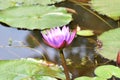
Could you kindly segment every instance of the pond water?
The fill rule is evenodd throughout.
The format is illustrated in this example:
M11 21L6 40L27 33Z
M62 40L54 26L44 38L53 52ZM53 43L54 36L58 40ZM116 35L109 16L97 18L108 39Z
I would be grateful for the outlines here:
M78 25L82 28L80 29L89 29L94 31L95 32L95 36L90 37L76 36L76 37L73 42L70 46L64 49L66 59L67 59L70 72L74 75L72 76L75 77L84 75L88 76L92 76L94 75L93 73L94 69L97 65L94 64L95 58L94 56L96 54L95 49L96 45L96 41L97 35L98 35L107 30L111 29L112 28L109 26L101 20L94 15L84 9L79 5L74 3L68 2L66 2L68 1L57 4L57 6L62 6L73 9L74 10L78 13L77 14L73 14L73 21L69 24L71 27L77 24ZM3 26L5 25L0 25L0 60L7 60L25 58L36 58L45 59L46 57L47 61L49 61L53 62L57 64L61 64L60 63L59 53L54 49L49 47L43 43L42 38L42 37L39 30L29 31L31 30L22 30L14 28ZM117 27L117 22L113 21L113 20L108 18L104 16L102 16L110 25L114 26L113 28ZM98 64L100 60L100 63L101 63L105 61L106 60L101 57L100 56L95 59L98 59Z
M59 64L60 61L59 54L55 49L49 47L43 43L42 38L40 34L40 31L36 31L20 30L8 27L6 27L2 25L0 25L0 29L1 35L0 33L1 38L0 39L0 60L11 60L23 58L40 58L44 59L44 55L48 62L49 61L54 62L54 63ZM81 37L79 36L75 38L72 44L68 47L64 49L65 55L66 58L69 64L69 67L72 73L74 73L74 76L82 75L86 74L86 72L81 71L79 71L83 73L78 73L79 67L82 64L90 63L88 65L90 64L90 68L94 68L93 62L90 60L93 60L94 46L92 41L90 42L89 37L87 38ZM81 58L84 58L86 55L85 61L87 61L89 59L90 62L86 62L82 63ZM80 69L83 70L89 69L87 68L85 69ZM84 64L82 68L84 67L85 66ZM91 70L90 72L94 70L92 69ZM77 67L78 69L78 70L76 69ZM92 63L92 67L91 65ZM78 42L80 43L77 43ZM88 56L90 57L87 57ZM88 74L88 71L87 73Z

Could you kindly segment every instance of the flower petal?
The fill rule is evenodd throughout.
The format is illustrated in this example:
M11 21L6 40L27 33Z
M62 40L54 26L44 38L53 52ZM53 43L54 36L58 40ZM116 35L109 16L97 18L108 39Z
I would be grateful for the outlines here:
M58 45L62 44L64 40L62 36L57 36L59 37L55 37L54 40L54 44Z
M49 42L44 39L44 42L48 45L54 48L57 48L55 44L54 46L54 44Z
M43 38L48 42L49 42L49 43L53 41L52 38L53 40L52 35L50 35L49 36L46 34L42 34Z
M74 29L70 36L69 40L67 41L67 45L69 45L73 40L75 36L77 31L76 32L76 28L75 31Z
M70 35L69 28L69 27L64 26L62 29L62 33L65 33L63 34L65 38L65 40L68 35L69 33Z

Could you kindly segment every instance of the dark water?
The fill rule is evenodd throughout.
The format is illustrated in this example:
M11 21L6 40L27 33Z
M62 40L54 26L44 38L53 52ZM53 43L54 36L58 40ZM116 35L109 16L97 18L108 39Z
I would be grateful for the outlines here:
M112 27L109 26L101 20L94 15L84 9L77 4L76 4L69 2L63 2L59 4L56 5L59 6L63 6L65 7L74 9L77 13L78 14L73 14L73 20L69 25L72 27L78 24L81 28L82 29L89 29L94 31L95 32L95 36L87 37L80 36L76 36L76 37L73 42L70 46L64 49L65 56L68 62L69 69L70 71L73 75L73 77L84 76L82 75L89 76L94 76L94 73L93 73L96 66L100 64L99 63L103 63L107 60L100 56L95 57L96 54L95 49L97 43L96 42L97 35L101 34L103 32L108 30L112 28L116 28L117 26L117 22L116 22L111 19L106 17L107 16L102 16ZM38 58L45 59L45 58L49 61L59 64L60 62L59 53L54 49L49 47L43 43L40 31L36 30L32 31L26 30L19 30L14 28L8 27L6 27L2 25L0 25L0 60L7 60L25 58ZM98 64L95 64L95 59L99 61L98 62Z

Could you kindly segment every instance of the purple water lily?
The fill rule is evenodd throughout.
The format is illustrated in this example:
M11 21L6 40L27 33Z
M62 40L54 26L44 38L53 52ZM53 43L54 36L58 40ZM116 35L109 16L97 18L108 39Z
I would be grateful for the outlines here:
M69 29L69 27L65 26L63 26L61 30L59 27L53 28L48 31L47 32L46 34L42 33L43 37L45 43L52 47L57 49L61 49L67 46L72 42L74 38L76 33L76 28L75 31L74 29L72 33Z

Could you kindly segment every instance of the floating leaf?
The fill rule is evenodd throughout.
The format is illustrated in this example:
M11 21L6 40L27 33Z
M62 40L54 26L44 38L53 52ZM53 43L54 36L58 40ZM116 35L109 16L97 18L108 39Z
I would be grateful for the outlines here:
M84 36L93 36L94 34L92 30L81 30L77 32L77 35Z
M112 77L112 75L110 69L111 66L109 67L104 66L106 67L102 66L99 66L101 67L97 67L97 70L96 68L95 73L96 75L101 77L104 78L108 79ZM101 75L101 73L102 73L102 74Z
M108 80L103 78L97 77L91 77L81 76L83 77L79 77L74 80Z
M120 7L119 3L120 5L120 0L113 0L115 1L111 0L92 0L90 1L91 5L92 9L93 9L99 13L110 17L111 18L115 20L119 20L120 18Z
M100 66L95 69L95 74L96 76L94 77L90 77L84 76L76 78L74 79L77 80L107 80L111 78L113 76L118 77L116 78L120 78L120 68L117 67L112 65L103 65L105 66Z
M10 7L19 6L32 5L44 5L53 4L57 2L64 1L62 0L0 0L0 10L2 10Z
M58 79L47 76L40 76L36 78L38 79L36 80L56 80Z
M101 49L97 49L97 53L98 52L103 56L106 58L113 60L116 60L118 52L120 49L120 28L116 28L118 29L115 29L105 32L97 38L102 42L103 45Z
M17 7L6 9L7 10L0 11L0 21L5 23L13 27L17 28L21 28L32 29L30 30L35 29L42 29L49 28L53 27L60 26L67 24L71 21L72 18L70 14L68 14L65 8L57 8L54 6L23 6L21 7Z
M120 78L120 68L117 67L112 65L103 65L105 66L100 66L95 69L95 74L100 77L103 78L109 79L110 78L113 76Z
M74 79L76 80L92 80L92 78L84 76L80 77Z
M20 60L12 60L0 61L0 80L9 80L7 79L12 80L30 80L32 79L37 80L41 80L40 77L42 78L46 76L48 76L52 78L52 77L55 78L63 79L64 80L65 78L64 74L63 73L59 67L55 65L51 66L45 65L48 64L41 60L38 61L33 59L22 59ZM49 77L45 78L47 79Z

